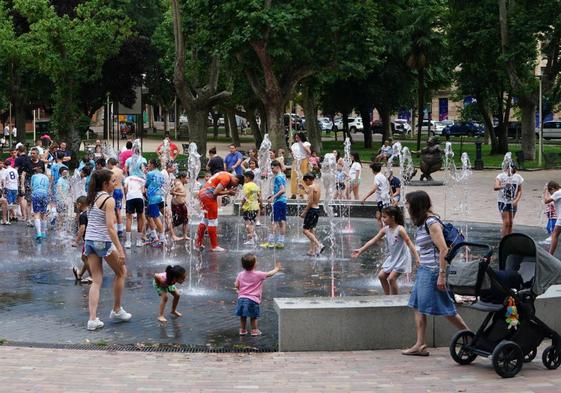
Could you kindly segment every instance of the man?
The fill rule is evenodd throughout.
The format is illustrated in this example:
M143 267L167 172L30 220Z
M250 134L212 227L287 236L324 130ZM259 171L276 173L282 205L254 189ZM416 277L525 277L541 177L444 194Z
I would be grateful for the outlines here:
M171 137L169 132L166 132L164 138L164 142L161 143L158 147L156 151L156 152L161 161L162 157L162 156L164 152L164 146L167 141L168 145L169 160L174 161L179 152L179 150L177 146L171 141Z
M7 139L9 139L10 131L10 127L9 123L6 123L6 124L3 130L3 136Z
M34 174L32 162L28 155L24 146L20 146L17 150L18 156L15 161L14 166L18 172L19 178L19 186L20 188L18 196L18 203L20 206L23 220L26 221L28 226L34 226L31 222L31 185L30 187L31 176Z
M114 173L116 181L113 196L115 200L115 205L117 228L118 236L122 238L125 227L123 223L121 209L122 211L122 203L124 194L123 190L123 186L124 178L123 171L117 166L118 162L114 157L107 159L107 168Z
M65 162L65 163L71 160L72 156L72 152L71 150L67 150L67 146L66 142L61 142L59 151L63 152L64 153L63 162Z
M314 230L317 225L320 213L319 204L321 195L321 191L319 185L315 183L315 175L311 172L309 172L303 176L304 185L300 185L300 188L304 189L308 197L308 202L300 217L304 219L303 228L303 233L310 241L309 249L307 255L310 256L318 256L324 250L325 246L319 241L315 235Z
M188 213L186 196L187 198L187 191L185 187L188 181L187 173L183 172L178 174L177 178L174 182L173 187L170 193L172 196L171 202L172 222L174 227L181 225L183 233L183 239L187 240L189 239L188 232Z
M374 186L372 190L363 198L361 202L364 203L368 197L370 197L373 193L375 196L375 200L377 204L376 219L381 229L382 223L381 219L382 213L383 208L388 207L391 201L390 194L390 185L388 180L385 175L381 171L382 166L380 162L375 162L370 165L370 167L375 176L374 179Z
M218 210L217 197L224 195L236 195L238 184L243 184L243 176L239 175L234 175L230 173L223 171L212 176L205 184L199 192L199 198L204 215L203 221L199 224L197 236L195 244L197 248L203 249L203 238L208 226L208 232L211 245L211 251L216 252L222 252L226 250L218 246L217 229Z
M276 248L284 248L284 244L286 231L287 202L286 191L287 182L280 161L274 160L271 164L271 170L274 174L273 185L273 195L271 195L267 198L267 202L272 204L272 219L273 223L272 230L266 243L261 244L261 247Z
M228 172L234 172L235 175L242 176L243 170L241 164L243 160L243 157L241 153L237 151L237 147L232 143L229 147L230 152L224 159L224 170Z

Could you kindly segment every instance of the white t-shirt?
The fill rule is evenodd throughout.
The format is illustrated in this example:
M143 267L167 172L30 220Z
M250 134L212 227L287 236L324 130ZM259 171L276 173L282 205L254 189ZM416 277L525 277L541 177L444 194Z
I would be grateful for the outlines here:
M509 177L507 173L501 172L496 178L499 182L502 189L498 191L497 200L500 203L504 203L511 204L515 198L517 191L524 181L524 179L517 173Z
M308 158L309 154L308 153L304 148L303 146L310 148L311 144L310 143L306 141L307 142L302 142L303 147L298 142L294 143L291 145L291 149L293 156L295 160L302 160Z
M375 198L376 202L381 202L385 204L390 204L390 195L389 191L390 189L390 185L388 180L385 175L380 172L375 175L374 182L376 186Z
M9 136L10 132L9 127L7 126L5 127L3 132L4 136Z
M12 133L13 137L17 137L17 128L14 126L12 129Z
M38 153L41 157L44 153L44 148L42 147L36 146L35 147L38 151Z
M349 170L349 176L350 180L360 180L361 170L362 167L360 163L358 162L353 162Z
M145 179L135 176L130 176L125 179L124 183L127 190L126 197L126 201L139 198L142 199L144 198L142 191L146 183Z
M8 167L3 170L2 180L5 188L9 190L18 190L18 172L15 168L11 167Z
M561 209L561 190L557 190L559 191L554 192L551 196L554 202L556 211L559 212L561 211L561 210L558 209ZM561 221L559 221L560 222L561 224Z

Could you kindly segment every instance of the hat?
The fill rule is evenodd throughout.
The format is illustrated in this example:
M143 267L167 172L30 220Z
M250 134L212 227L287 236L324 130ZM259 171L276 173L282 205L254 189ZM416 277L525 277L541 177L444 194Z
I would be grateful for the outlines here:
M40 139L47 139L51 140L51 137L47 134L45 134L41 136Z

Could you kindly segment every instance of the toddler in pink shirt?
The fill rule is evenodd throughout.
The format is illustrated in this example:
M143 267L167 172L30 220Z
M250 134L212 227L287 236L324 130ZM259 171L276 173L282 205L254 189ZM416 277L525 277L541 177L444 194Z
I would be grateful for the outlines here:
M246 324L248 316L250 319L252 336L257 336L261 335L261 331L257 328L257 319L260 315L260 307L263 283L265 279L274 275L282 268L280 262L276 262L274 269L268 272L258 271L254 270L256 263L256 258L254 254L249 253L244 255L241 260L242 266L244 270L237 275L235 286L238 291L238 297L237 302L236 315L240 317L240 328L239 335L247 335Z

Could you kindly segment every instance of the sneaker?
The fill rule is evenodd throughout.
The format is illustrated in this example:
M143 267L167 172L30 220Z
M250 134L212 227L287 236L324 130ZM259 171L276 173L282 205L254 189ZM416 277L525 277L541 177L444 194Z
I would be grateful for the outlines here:
M40 233L38 233L35 238L37 239L35 240L41 240L42 236L42 234Z
M244 245L248 245L252 246L256 244L255 243L252 239L250 240L249 240L243 243Z
M138 239L136 241L136 247L140 247L144 246L144 244L142 240Z
M264 248L268 248L270 245L270 243L268 242L263 242L265 243L261 243L260 246L260 247Z
M92 284L93 282L93 280L89 277L85 278L84 278L80 280L80 283L83 284Z
M285 248L285 244L283 243L277 243L273 245L275 247L273 248L279 249L283 249Z
M262 226L261 222L258 220L257 220L255 224L258 228L259 227Z
M11 222L9 221L7 221L3 224L6 225L11 225Z
M87 330L93 331L101 328L105 325L104 324L99 318L94 319L96 320L88 320L87 325Z
M248 332L249 331L245 330L240 329L239 331L239 335L242 336L244 336L248 334Z
M132 245L130 240L126 240L125 243L125 248L130 249Z
M262 334L262 332L258 329L254 329L256 330L251 330L251 336L261 336Z
M128 321L132 318L132 314L128 313L121 307L119 311L117 313L113 310L111 310L110 314L110 318L111 320L122 321Z
M214 252L222 252L227 251L223 248L218 246L216 248L212 248L211 251Z

